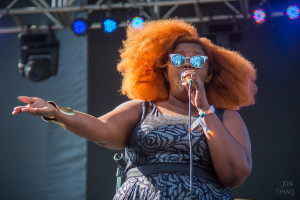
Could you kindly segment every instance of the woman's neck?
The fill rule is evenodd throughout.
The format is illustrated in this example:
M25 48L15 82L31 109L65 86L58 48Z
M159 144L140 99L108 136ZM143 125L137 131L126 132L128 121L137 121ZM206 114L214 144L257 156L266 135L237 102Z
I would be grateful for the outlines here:
M170 115L178 116L179 115L185 115L185 116L189 115L189 102L187 98L187 101L180 99L177 98L171 95L170 94L168 99L169 100L156 102L156 104L158 108L163 114ZM198 114L198 110L192 104L191 111L192 116L197 116Z

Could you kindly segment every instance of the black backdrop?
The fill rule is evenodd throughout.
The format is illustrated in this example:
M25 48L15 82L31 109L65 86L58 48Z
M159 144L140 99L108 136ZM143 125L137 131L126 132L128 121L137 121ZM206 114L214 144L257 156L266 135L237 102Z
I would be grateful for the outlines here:
M298 122L300 81L298 77L300 69L300 38L300 21L292 22L285 18L275 18L262 25L251 24L242 34L242 41L229 43L231 47L239 51L256 66L258 74L257 84L259 89L256 97L257 103L253 106L242 108L239 112L248 126L252 145L253 170L251 174L243 185L231 190L235 198L264 199L299 199L299 159L299 132ZM115 69L119 58L119 50L126 35L125 30L121 29L111 37L98 30L91 30L88 35L88 112L95 116L99 116L111 110L127 99L118 92L121 84L121 77ZM88 143L88 166L87 199L91 200L102 199L111 199L115 191L115 179L116 165L112 158L116 151L103 148L92 143Z

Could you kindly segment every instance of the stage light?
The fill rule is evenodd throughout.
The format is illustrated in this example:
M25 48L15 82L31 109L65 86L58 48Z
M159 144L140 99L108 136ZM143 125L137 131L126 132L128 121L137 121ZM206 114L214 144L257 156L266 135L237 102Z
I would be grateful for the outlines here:
M106 19L103 23L103 27L105 32L111 33L116 30L117 26L117 22L115 20L111 19Z
M253 11L253 13L252 17L255 21L255 22L259 24L265 22L266 15L265 11L264 11L261 9L257 9Z
M86 20L84 19L75 19L72 25L72 28L75 34L80 35L84 35L86 33L88 26L88 24Z
M19 34L19 41L21 48L18 67L19 69L19 73L23 76L34 82L42 81L57 73L58 57L58 48L59 44L55 37L53 31L49 30L50 31L39 32L35 32L27 31Z
M300 9L295 5L291 6L290 6L287 8L286 15L292 20L299 18L300 13Z
M136 29L141 29L143 27L144 19L141 17L136 16L136 17L133 18L130 23L131 26Z

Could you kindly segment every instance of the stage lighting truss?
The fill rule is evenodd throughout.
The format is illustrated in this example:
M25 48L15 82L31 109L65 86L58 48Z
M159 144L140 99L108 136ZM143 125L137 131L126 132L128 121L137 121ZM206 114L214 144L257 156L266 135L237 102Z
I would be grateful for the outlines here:
M21 6L27 5L26 7L16 8L20 0L13 0L4 8L0 9L0 20L3 16L7 15L11 16L14 23L12 26L4 27L0 27L0 33L16 33L24 31L24 25L22 20L28 15L33 14L37 14L46 16L52 25L52 29L65 29L72 26L73 18L78 13L86 13L85 17L89 16L92 12L98 11L105 12L110 12L116 10L119 12L127 12L138 9L140 13L140 17L143 17L145 21L150 20L165 19L169 17L175 17L174 13L182 7L189 10L187 15L181 15L181 12L177 13L176 16L183 19L187 22L193 23L197 23L221 21L242 19L251 20L254 11L249 9L251 2L251 7L256 6L253 1L247 0L146 0L126 0L128 1L93 0L97 3L85 5L79 1L69 0L35 0L23 2ZM287 13L290 17L290 19L297 19L299 16L299 6L295 8L291 6L287 11L284 7L282 11L269 13L265 14L267 18L280 17L284 17ZM106 26L100 21L87 24L86 30L91 29L96 29L108 27L108 31L114 32L115 24L110 24ZM211 5L221 9L215 9L213 13L210 14L202 8L206 6ZM116 27L126 27L128 24L127 19L118 22ZM49 23L45 24L35 24L29 22L29 23L37 26L37 29L45 29ZM82 31L86 29L82 23L80 26ZM18 17L22 14L22 18ZM266 0L262 2L269 2Z
M27 31L23 32L18 35L19 40L19 44L21 48L18 67L19 69L19 73L23 76L34 82L36 82L48 79L49 77L57 74L58 62L58 52L59 44L55 37L55 33L51 30L41 32L39 31Z
M52 1L40 0L28 1L27 7L19 8L15 8L18 4L19 0L14 0L5 8L0 11L0 18L6 15L10 15L15 23L13 27L0 27L0 33L5 33L22 32L24 28L22 21L24 15L35 14L45 15L52 24L52 29L65 29L72 26L73 18L78 13L86 13L86 17L93 12L97 11L106 12L110 12L115 10L119 10L116 12L128 12L131 10L139 10L139 16L146 20L164 19L172 16L172 14L180 7L184 7L192 10L187 12L189 16L183 16L177 15L178 17L183 19L188 22L194 23L233 19L239 19L248 18L249 5L249 0L170 0L157 0L123 1L95 0L96 3L87 5L83 4L78 1L70 0L71 1L63 0L50 0ZM214 13L213 16L203 15L202 5L206 4L217 4L230 10L229 14ZM103 23L105 21L89 23L91 24L86 29L104 29L105 27ZM117 27L126 27L128 24L128 19L124 17L123 21L118 21ZM35 24L39 30L46 27L44 24ZM111 25L107 32L115 30ZM30 7L33 3L35 7ZM22 15L22 19L17 16ZM58 3L60 2L66 2L64 3Z

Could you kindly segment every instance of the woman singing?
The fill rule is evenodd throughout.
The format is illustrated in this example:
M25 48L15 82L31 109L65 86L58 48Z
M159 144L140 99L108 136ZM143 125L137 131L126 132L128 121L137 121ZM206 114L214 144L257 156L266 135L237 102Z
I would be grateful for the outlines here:
M199 36L194 26L177 19L170 19L146 22L141 30L136 30L128 26L127 31L127 37L120 52L122 56L117 68L123 77L121 92L132 100L123 103L110 112L97 118L87 114L63 108L52 102L48 102L39 98L22 96L18 99L28 105L14 108L13 114L24 113L40 116L45 120L58 123L69 131L105 147L113 149L125 149L125 155L127 162L125 172L127 176L126 180L115 195L113 199L189 199L233 199L228 187L239 187L246 179L252 170L251 146L247 128L242 118L236 111L242 107L251 105L255 103L254 96L257 91L255 83L256 77L256 71L253 65L237 52L228 50L213 44L210 40ZM190 153L189 132L191 132L193 171L192 186L190 189ZM190 110L193 126L189 130L189 93L192 105Z

